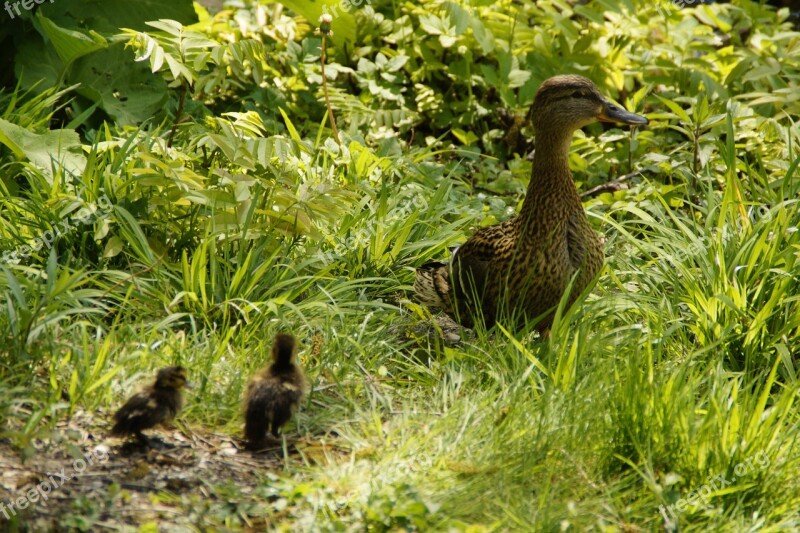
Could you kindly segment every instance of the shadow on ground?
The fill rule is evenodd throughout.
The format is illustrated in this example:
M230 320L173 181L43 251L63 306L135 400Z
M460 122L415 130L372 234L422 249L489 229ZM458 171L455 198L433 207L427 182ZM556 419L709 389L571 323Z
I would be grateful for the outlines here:
M254 511L267 497L263 489L287 466L301 466L330 456L335 450L319 440L287 438L285 449L282 441L276 441L274 446L256 453L244 450L244 442L235 437L202 431L170 429L150 432L161 442L151 447L106 436L106 428L95 422L105 418L78 411L68 420L59 422L48 440L34 441L26 459L7 441L0 439L0 531L56 531L110 529L115 530L137 530L145 523L156 523L160 531L185 527L202 520L204 514L210 512L220 513L219 508L230 508L243 523L259 528L269 527L268 519L259 511L249 518L247 510L252 504Z

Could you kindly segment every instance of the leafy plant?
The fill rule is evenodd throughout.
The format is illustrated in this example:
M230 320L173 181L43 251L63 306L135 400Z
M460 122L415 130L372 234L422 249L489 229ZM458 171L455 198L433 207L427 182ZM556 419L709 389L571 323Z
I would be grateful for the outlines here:
M193 434L239 435L240 399L249 376L267 363L272 336L280 330L295 333L312 389L279 461L282 471L260 475L251 487L243 479L204 484L205 498L161 492L152 495L175 529L265 527L330 530L633 530L798 528L797 458L798 230L797 48L800 36L784 11L747 1L679 9L670 2L461 2L426 0L417 3L241 2L195 21L186 4L139 4L121 24L115 5L61 0L0 31L0 40L13 34L18 76L0 96L0 339L0 416L2 439L33 461L50 443L65 417L108 410L146 374L168 364L184 364L197 384L180 418ZM414 266L443 259L476 228L506 219L517 212L532 171L528 154L536 145L528 112L540 81L562 71L586 74L613 100L651 119L647 129L630 133L594 123L575 134L569 163L593 225L606 236L606 265L593 289L571 308L561 307L547 339L526 331L459 331L456 344L444 343L439 323L411 297ZM66 514L75 528L90 529L113 518L114 487L97 507L83 498ZM313 33L324 10L332 16L333 36ZM732 483L705 490L720 475Z

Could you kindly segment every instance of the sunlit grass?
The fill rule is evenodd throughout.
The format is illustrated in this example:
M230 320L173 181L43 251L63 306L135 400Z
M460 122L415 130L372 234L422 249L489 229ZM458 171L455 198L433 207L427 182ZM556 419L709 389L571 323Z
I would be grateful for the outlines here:
M502 220L518 207L529 164L521 157L506 163L438 137L417 146L363 144L354 127L342 132L344 150L325 144L318 123L302 127L319 133L316 141L293 134L259 137L266 129L258 112L199 121L180 131L168 150L159 131L106 127L92 132L84 175L47 174L32 164L5 159L0 192L0 254L30 244L75 212L107 195L113 207L18 261L0 264L0 436L29 458L60 421L79 409L107 412L159 366L184 364L195 384L179 420L190 429L241 436L241 397L249 376L266 364L273 335L290 330L299 340L311 391L287 431L291 437L334 447L301 452L280 471L264 472L255 509L234 503L248 498L234 482L214 490L229 497L205 502L216 511L203 527L243 529L247 512L266 519L279 513L287 530L330 531L449 530L730 530L800 528L800 506L797 399L800 307L797 129L784 120L797 102L776 97L748 107L743 103L765 94L720 96L709 90L720 83L694 55L697 72L671 65L695 93L673 97L646 84L629 101L652 108L650 129L630 135L593 126L576 137L571 163L581 185L624 170L641 172L624 189L586 201L592 224L606 236L606 263L595 286L570 309L560 309L549 337L503 327L466 333L458 345L443 343L431 314L412 301L413 268L431 259L443 259L478 226ZM60 95L49 92L21 103L4 96L5 118L25 127L44 127ZM666 33L677 39L700 23L674 16ZM188 515L197 496L157 495ZM333 107L352 104L338 86ZM669 78L644 60L634 68ZM729 80L732 93L743 87L738 78Z

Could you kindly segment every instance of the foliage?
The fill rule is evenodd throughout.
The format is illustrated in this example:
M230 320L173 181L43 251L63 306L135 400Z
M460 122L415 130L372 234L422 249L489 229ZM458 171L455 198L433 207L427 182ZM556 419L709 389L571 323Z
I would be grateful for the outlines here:
M8 52L0 64L4 71L15 75L17 87L38 92L48 89L69 87L74 93L66 120L78 125L88 121L98 108L119 124L134 124L150 119L167 101L166 87L159 79L149 76L146 69L130 61L121 44L113 39L121 25L144 30L147 21L161 18L178 20L184 23L197 21L191 1L156 2L149 0L123 0L114 4L97 0L61 0L53 2L31 4L37 9L26 9L27 2L9 4L5 11L15 23L0 31L0 41L6 40ZM14 88L15 82L7 76L2 85L7 88Z
M324 69L343 144L331 139L322 87L316 5L235 3L189 27L154 8L118 23L107 6L93 18L61 0L25 17L25 28L14 30L18 87L0 94L0 338L0 434L29 456L62 416L113 405L139 374L168 363L186 364L198 385L182 416L191 425L236 433L240 427L239 399L247 377L266 362L272 334L289 329L307 343L300 354L315 388L295 427L310 439L334 439L345 454L267 476L250 502L236 487L210 487L220 499L167 498L199 528L246 528L248 517L282 516L285 527L328 530L756 529L798 528L797 366L800 329L798 208L800 36L786 21L790 13L746 0L681 9L672 4L643 2L375 1L338 12L339 20L354 19L352 36L335 28ZM413 267L446 255L478 226L504 220L518 208L530 175L531 126L526 114L540 81L559 72L581 72L631 110L647 114L652 125L634 133L594 124L575 134L570 163L580 191L624 176L629 187L585 198L591 221L607 235L607 264L593 292L557 318L548 340L523 331L477 331L454 347L425 332L433 317L410 298ZM68 518L75 528L92 529L118 493L114 487L99 510L79 500ZM720 475L731 484L710 487ZM33 52L44 34L50 44Z

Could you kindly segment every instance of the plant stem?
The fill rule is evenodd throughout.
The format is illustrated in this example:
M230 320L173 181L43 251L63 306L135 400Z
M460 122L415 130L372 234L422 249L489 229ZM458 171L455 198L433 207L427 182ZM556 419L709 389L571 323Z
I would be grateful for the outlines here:
M329 97L326 80L325 71L326 49L326 37L323 33L322 37L321 52L321 70L323 90L331 126L333 137L337 144L341 145L336 124L335 119Z
M178 107L175 119L171 128L170 133L168 137L167 148L172 146L174 136L175 136L178 125L182 116L186 97L188 91L187 86L185 80L181 84L181 90Z

